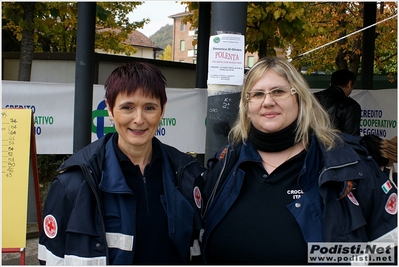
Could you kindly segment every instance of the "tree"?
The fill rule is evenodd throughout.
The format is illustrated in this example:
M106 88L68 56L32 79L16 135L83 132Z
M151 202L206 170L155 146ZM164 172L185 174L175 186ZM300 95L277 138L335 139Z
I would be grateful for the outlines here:
M397 30L398 24L397 17L390 19L393 15L397 15L398 7L397 2L382 2L376 7L379 7L379 11L377 13L377 21L381 21L385 19L388 19L387 21L380 24L376 27L376 45L375 61L375 66L374 73L381 74L388 74L388 76L393 73L397 73L397 51L398 45L397 43L398 39Z
M304 17L306 3L300 2L253 2L248 4L247 12L248 16L247 20L246 41L247 51L253 53L258 51L259 58L269 55L270 56L276 55L275 48L282 48L285 52L291 43L304 44L306 40L307 32L306 21Z
M3 8L3 16L2 20L3 24L7 24L11 20L12 22L19 21L18 25L12 24L8 27L3 27L2 32L6 33L3 37L2 43L7 45L4 47L9 47L13 51L17 50L13 47L19 47L20 51L21 51L19 67L18 80L23 81L29 81L30 77L32 60L34 48L34 41L33 37L34 33L34 16L35 4L32 2L20 2L18 3L8 3L7 8ZM22 41L16 46L15 45L15 40ZM9 19L5 18L4 14L6 14ZM7 37L9 37L8 42Z
M307 34L305 24L307 23L304 18L306 3L298 2L249 2L247 9L246 46L246 51L252 53L257 52L259 57L270 56L276 55L276 48L286 48L287 44L294 42L299 43L305 43ZM197 28L198 22L198 2L181 2L187 5L190 14L183 18L183 22L191 24L193 29Z
M307 67L309 73L318 70L330 72L336 69L345 68L357 73L360 67L361 57L362 33L343 38L347 35L360 30L363 26L363 3L359 2L249 2L247 9L246 50L250 52L258 52L259 57L276 55L276 47L287 53L287 58L296 59L291 62L299 68ZM397 17L376 26L375 73L396 73L397 67ZM379 11L377 15L377 22L397 14L397 2L378 2ZM191 13L182 20L191 24L193 29L197 28L198 10L198 3L183 2ZM335 42L330 45L325 45L330 43Z
M308 73L319 70L329 73L337 69L348 69L357 74L360 70L360 66L362 57L362 41L363 35L361 31L363 27L363 16L364 4L360 2L315 2L309 4L306 10L305 18L308 20L307 27L307 31L310 35L305 43L298 44L292 43L293 48L291 58L300 57L293 61L298 68L306 65ZM388 19L384 22L376 26L376 30L374 68L374 74L382 74L397 73L397 17L390 19L389 18L397 14L397 2L378 2L377 22Z
M300 55L329 43L331 44L305 55L294 62L297 66L309 66L308 72L319 70L332 71L335 69L348 69L358 74L361 62L362 42L363 35L360 31L363 26L363 3L351 2L335 2L333 3L314 3L309 6L307 18L312 26L311 30L312 34L307 43L301 47L297 46L295 48L294 57ZM390 63L383 66L381 56L389 54L391 57L396 59L397 35L397 18L385 22L376 26L375 55L375 65L379 70L375 69L375 73L380 73L385 72L392 68L393 63L396 70L396 62L386 60L385 63ZM397 10L397 3L391 3L379 4L381 10L377 16L377 22L396 14ZM358 31L359 33L347 36Z
M15 39L21 42L21 61L23 67L19 69L19 77L29 77L27 80L30 80L30 70L27 66L31 64L33 52L76 52L77 16L78 3L74 2L31 2L27 3L21 2L2 2L2 10L3 32L12 34L8 41L3 41L3 43L10 43ZM127 15L144 2L97 2L96 9L97 13L96 26L95 48L108 52L130 54L136 52L135 48L122 42L126 40L129 33L138 28L142 28L150 20L146 19L136 22L130 23ZM4 35L5 39L11 35Z
M166 25L157 30L155 33L150 36L149 35L149 39L155 43L161 48L165 49L167 45L171 45L172 44L173 34L173 25L166 24Z
M159 47L163 49L164 49L168 46L166 45L172 45L173 33L173 25L166 24L166 25L162 27L149 37L149 39ZM159 51L157 52L157 56L160 56L162 53L163 52Z
M101 49L106 52L119 53L130 55L135 53L137 49L123 42L133 30L143 28L143 26L149 22L149 19L144 19L140 21L130 23L127 15L131 12L138 6L145 2L97 2L97 10L98 18L96 22L96 29L101 29L101 32L97 31L96 36L95 48ZM120 31L115 31L116 28Z
M26 2L20 4L23 6L24 14L24 20L25 24L22 31L21 47L21 51L19 67L18 80L21 81L30 81L30 77L34 47L34 38L33 40L34 30L33 26L34 22L33 20L34 6L34 2Z
M3 28L2 31L2 51L13 52L20 52L21 50L21 44L14 34L14 32ZM2 19L2 25L4 25L6 24L6 20L4 19Z
M167 45L163 53L159 58L162 60L172 61L172 49L170 45Z

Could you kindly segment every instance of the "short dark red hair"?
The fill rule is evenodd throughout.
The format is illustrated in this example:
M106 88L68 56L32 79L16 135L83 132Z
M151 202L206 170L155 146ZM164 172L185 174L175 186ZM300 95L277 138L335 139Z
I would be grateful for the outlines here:
M152 64L138 61L135 61L118 67L111 73L105 82L105 97L107 100L112 111L116 98L121 93L127 93L128 95L134 93L139 90L146 96L152 97L160 100L162 110L167 101L166 90L165 91L166 83L166 79L160 70Z

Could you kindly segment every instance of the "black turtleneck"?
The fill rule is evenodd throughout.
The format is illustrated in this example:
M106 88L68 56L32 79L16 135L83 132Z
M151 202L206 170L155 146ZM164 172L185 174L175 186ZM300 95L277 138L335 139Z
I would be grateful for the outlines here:
M266 133L259 130L254 127L252 122L249 134L249 139L252 144L256 150L267 152L273 152L282 151L287 149L295 145L295 141L297 124L297 120L296 120L285 128L277 132L273 133Z

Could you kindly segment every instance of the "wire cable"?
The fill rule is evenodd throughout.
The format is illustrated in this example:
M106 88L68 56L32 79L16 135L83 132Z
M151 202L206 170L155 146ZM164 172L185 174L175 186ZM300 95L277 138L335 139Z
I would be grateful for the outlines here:
M367 29L375 26L381 23L391 19L397 16L399 14L396 14L392 16L385 19L381 21L368 26L354 32L342 37L328 43L318 47L309 51L299 55L291 59L288 59L288 62L290 62L303 56L310 53L322 48L329 45L339 41L353 35L358 33Z

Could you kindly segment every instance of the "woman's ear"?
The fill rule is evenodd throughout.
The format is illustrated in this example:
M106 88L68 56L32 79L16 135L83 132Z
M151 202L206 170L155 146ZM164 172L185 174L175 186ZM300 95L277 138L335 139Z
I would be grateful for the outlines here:
M167 104L164 104L162 109L161 118L161 122L163 118L165 113L166 105Z
M113 116L112 111L110 107L109 103L107 99L105 99L105 102L107 107L108 115L110 119L113 119Z

